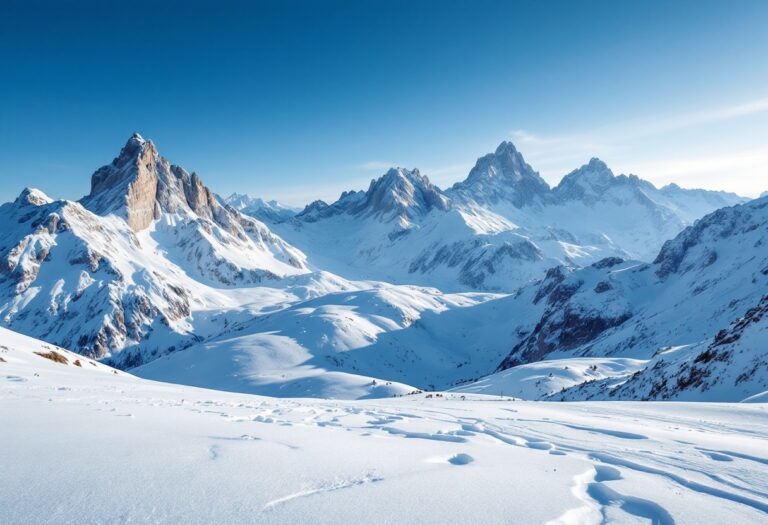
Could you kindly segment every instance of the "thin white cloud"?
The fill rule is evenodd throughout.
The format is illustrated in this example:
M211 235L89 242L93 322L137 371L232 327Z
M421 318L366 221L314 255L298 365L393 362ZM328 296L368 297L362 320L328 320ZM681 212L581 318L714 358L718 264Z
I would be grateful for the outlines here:
M659 115L632 121L627 121L573 134L557 135L542 135L529 130L521 129L514 130L509 134L517 144L532 146L534 156L544 150L570 150L593 146L604 147L645 136L659 135L668 132L757 114L768 111L768 98L760 98L749 102L675 115Z
M648 120L645 126L638 125L635 129L635 133L643 133L654 134L706 124L714 123L740 117L748 116L768 111L768 98L760 98L749 102L700 111Z
M723 152L714 154L682 157L661 158L643 162L626 162L630 172L654 174L648 179L657 184L666 184L674 182L684 187L694 187L717 190L725 188L745 196L755 197L768 188L768 148L760 149L759 148L732 152Z
M721 143L710 144L694 141L691 137L695 134L736 119L768 113L768 98L760 98L747 102L674 115L658 115L609 125L574 134L546 135L523 129L514 130L510 134L513 141L518 144L526 159L552 184L558 183L562 176L595 156L603 157L618 172L632 172L655 183L671 182L715 189L726 189L748 195L759 193L768 183L766 176L768 161L765 148L755 146L763 144L745 127L740 133L746 137L739 150L730 150ZM679 154L653 158L654 151L667 148L671 144L678 144Z

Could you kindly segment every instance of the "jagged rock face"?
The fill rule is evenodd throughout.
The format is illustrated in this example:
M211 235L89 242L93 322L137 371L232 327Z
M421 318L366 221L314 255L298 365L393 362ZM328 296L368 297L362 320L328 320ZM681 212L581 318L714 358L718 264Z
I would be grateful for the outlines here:
M158 172L169 167L162 165L154 145L150 142L146 142L140 135L134 134L111 164L101 168L92 175L90 194L81 201L84 206L97 214L104 215L111 213L121 214L135 231L144 230L158 216L156 206L158 190Z
M392 168L380 178L372 180L367 191L358 191L344 192L335 204L329 205L322 201L314 201L296 216L297 220L307 222L314 222L321 219L345 213L363 218L372 217L387 222L399 220L403 227L434 210L446 211L449 207L449 200L440 189L432 184L427 177L420 174L418 170L409 170L402 168Z
M189 295L183 289L171 300L167 293L168 283L159 280L145 288L134 281L119 248L111 244L121 238L131 245L138 246L138 241L127 227L121 231L119 224L103 220L76 203L28 198L30 194L26 190L19 199L0 208L0 220L16 227L6 229L0 239L0 323L37 336L92 357L104 357L112 351L140 341L150 325L160 318L166 326L179 326L189 314ZM169 300L150 301L151 287Z
M642 190L656 191L654 187L648 182L644 181L633 175L627 176L623 175L615 176L605 163L599 159L593 157L589 163L566 175L552 191L558 201L578 200L591 205L614 190L621 188L627 189L629 194L632 198L647 199Z
M537 289L533 299L533 305L544 304L544 309L537 323L516 344L497 370L503 370L522 364L540 361L555 352L566 352L586 346L609 329L620 325L632 317L632 306L624 301L620 293L614 291L610 299L603 299L602 303L590 300L593 294L608 294L615 289L611 283L610 269L622 266L625 262L617 258L608 258L580 271L575 271L562 267L556 267L548 271L546 277L535 285Z
M654 262L657 267L657 274L660 278L665 279L675 273L685 273L697 268L705 267L714 263L717 258L717 240L747 234L753 231L765 229L764 210L768 209L768 200L751 201L748 205L720 209L702 219L693 226L687 228L675 238L666 242Z
M437 187L431 184L428 178L420 174L418 170L408 170L401 168L392 168L379 180L373 180L363 198L359 199L350 209L352 214L364 213L381 216L391 220L393 218L403 218L410 221L420 215L424 215L434 209L445 211L448 207L448 200Z
M759 303L707 341L687 347L664 349L642 370L616 385L608 381L603 384L586 385L567 394L564 398L572 399L579 395L597 398L658 400L741 401L757 394L768 392L768 308L768 295L762 298Z
M649 360L647 367L633 376L587 383L560 394L557 399L701 399L711 395L713 400L739 400L767 389L768 375L760 372L768 363L766 352L768 299L765 295L768 284L768 198L715 211L666 243L653 264L607 259L580 270L553 269L541 282L519 295L521 301L530 300L529 308L541 308L541 314L517 331L523 335L511 341L512 350L500 365L502 369L547 358L583 356L594 357L610 356ZM730 328L717 332L735 318Z
M214 221L229 230L232 220L219 203L215 196L202 182L196 173L191 174L179 166L172 165L160 155L151 140L145 140L138 134L134 134L111 164L98 169L92 177L90 194L81 200L82 205L99 215L115 214L124 218L134 231L144 230L163 213L182 214L191 214Z
M471 200L480 204L497 202L501 200L509 202L518 208L542 202L548 200L550 189L549 185L525 161L520 153L511 142L505 142L500 144L494 153L485 155L478 160L465 181L455 184L449 192L449 196L456 196L465 200Z

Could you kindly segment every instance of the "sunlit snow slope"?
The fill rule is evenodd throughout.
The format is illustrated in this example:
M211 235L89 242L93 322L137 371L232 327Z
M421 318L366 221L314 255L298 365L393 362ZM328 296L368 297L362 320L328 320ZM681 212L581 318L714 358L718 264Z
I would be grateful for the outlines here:
M26 523L87 524L118 523L466 523L569 524L580 523L761 524L768 514L768 455L768 416L765 405L733 405L662 403L544 403L455 394L427 398L425 394L375 401L283 400L191 388L142 380L88 361L58 348L0 329L0 464L0 522L11 525ZM67 361L40 356L54 351Z

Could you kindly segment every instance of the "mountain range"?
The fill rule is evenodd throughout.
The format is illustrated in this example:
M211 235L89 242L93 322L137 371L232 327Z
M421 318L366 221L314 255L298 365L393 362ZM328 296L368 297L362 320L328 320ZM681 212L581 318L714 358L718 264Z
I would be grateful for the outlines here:
M465 179L444 192L416 170L393 169L371 183L367 191L347 191L332 205L317 200L291 219L270 225L275 232L308 255L309 264L355 279L371 279L436 287L446 291L484 290L509 293L528 281L542 277L547 269L559 264L581 268L608 256L651 260L664 242L707 213L745 200L731 193L685 189L671 184L660 189L636 176L617 176L598 158L566 175L553 189L526 162L511 142L502 142L495 152L481 157Z
M596 157L550 187L509 141L478 160L466 179L443 191L416 169L392 168L362 191L347 191L331 204L317 200L300 210L237 193L222 199L205 186L198 175L166 161L151 142L134 133L115 159L92 174L90 193L78 201L53 200L37 189L25 189L17 199L0 207L0 325L149 378L220 389L283 396L356 398L401 395L418 389L472 391L556 399L680 399L741 400L768 391L765 353L768 208L766 197L751 201L730 193L685 189L673 184L659 188L633 175L616 175Z

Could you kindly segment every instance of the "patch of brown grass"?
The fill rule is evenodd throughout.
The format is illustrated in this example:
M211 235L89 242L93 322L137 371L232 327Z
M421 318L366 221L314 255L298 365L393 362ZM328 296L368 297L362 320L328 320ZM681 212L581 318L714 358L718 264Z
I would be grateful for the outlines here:
M38 352L34 352L35 354L60 364L68 364L68 361L66 357L52 350L45 353Z
M79 360L75 360L73 363L75 366L82 367L81 362Z

